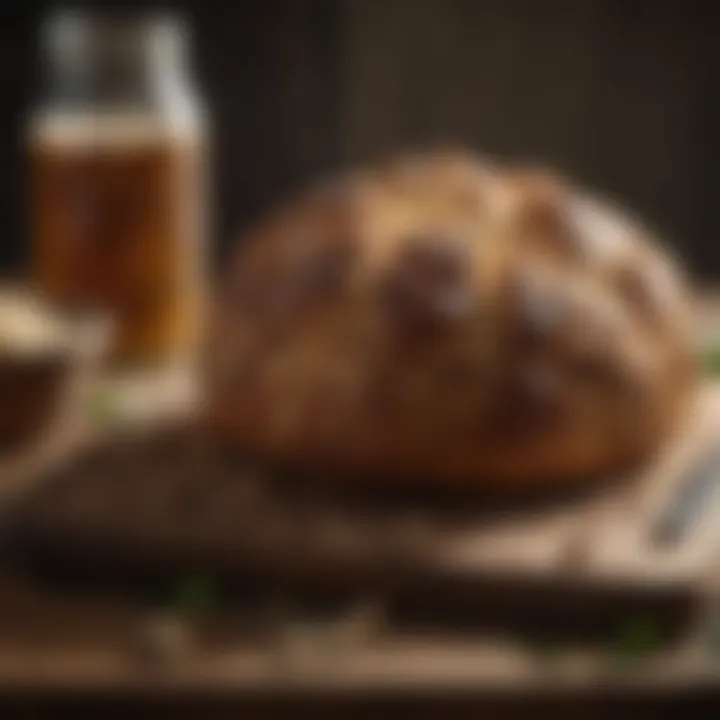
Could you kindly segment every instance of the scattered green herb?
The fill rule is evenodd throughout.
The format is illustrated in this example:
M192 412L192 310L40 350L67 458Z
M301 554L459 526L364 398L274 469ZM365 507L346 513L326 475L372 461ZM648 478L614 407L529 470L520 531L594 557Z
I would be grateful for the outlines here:
M201 575L191 574L180 579L174 589L171 602L173 609L183 615L190 616L195 616L206 614L215 608L219 602L219 595L217 586L210 578Z
M702 641L709 652L715 658L720 659L720 618L708 623L705 629L702 637Z
M88 409L88 416L91 422L96 425L102 427L111 426L119 422L122 418L121 404L118 396L114 393L105 390L95 392L90 399Z
M711 344L706 347L703 354L704 368L707 375L712 376L720 376L720 340Z
M612 657L622 665L631 664L644 659L653 654L658 648L661 642L660 633L656 624L652 619L639 617L631 619L621 626L611 646Z
M559 642L544 638L542 639L534 639L530 641L529 648L539 662L540 661L547 668L553 668L557 665L561 658L563 653L563 646Z

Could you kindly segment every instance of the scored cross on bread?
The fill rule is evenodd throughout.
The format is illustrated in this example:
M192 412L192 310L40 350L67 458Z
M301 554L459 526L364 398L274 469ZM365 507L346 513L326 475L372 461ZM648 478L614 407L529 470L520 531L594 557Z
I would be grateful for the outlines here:
M262 221L242 237L214 309L204 365L207 419L222 438L270 458L341 477L517 489L574 481L625 468L648 457L678 425L693 394L696 374L689 298L676 263L638 222L551 172L498 167L464 154L430 154L399 160L314 187Z

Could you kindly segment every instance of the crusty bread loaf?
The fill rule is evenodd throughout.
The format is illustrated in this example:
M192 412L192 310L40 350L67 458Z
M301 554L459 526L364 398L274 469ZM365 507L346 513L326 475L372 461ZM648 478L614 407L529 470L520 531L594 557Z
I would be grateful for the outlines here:
M250 449L295 464L348 477L520 489L584 479L625 468L647 457L678 423L693 394L695 371L688 300L676 265L639 224L554 175L533 170L498 168L459 153L404 159L315 188L264 221L242 239L216 307L207 348L207 408L210 422L220 435Z

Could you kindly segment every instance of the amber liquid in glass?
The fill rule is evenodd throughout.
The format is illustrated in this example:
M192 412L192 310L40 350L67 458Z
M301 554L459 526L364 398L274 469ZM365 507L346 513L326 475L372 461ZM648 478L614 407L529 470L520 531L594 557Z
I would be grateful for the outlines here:
M92 118L87 121L46 122L34 133L30 142L32 215L34 226L33 258L35 279L42 292L61 305L106 311L116 324L111 358L119 362L157 362L191 355L198 341L203 301L202 222L203 176L199 143L195 137L170 132L158 122Z

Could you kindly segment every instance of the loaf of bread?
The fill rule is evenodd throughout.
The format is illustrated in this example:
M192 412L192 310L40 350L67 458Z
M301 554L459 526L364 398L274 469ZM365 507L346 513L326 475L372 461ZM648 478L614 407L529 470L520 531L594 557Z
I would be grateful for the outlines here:
M208 420L221 437L254 452L328 475L382 482L432 483L515 490L578 482L626 469L648 458L679 424L693 396L695 369L690 303L677 265L638 222L552 173L533 169L499 168L465 154L437 154L402 159L318 186L271 215L240 239L215 309L207 345L205 370Z

